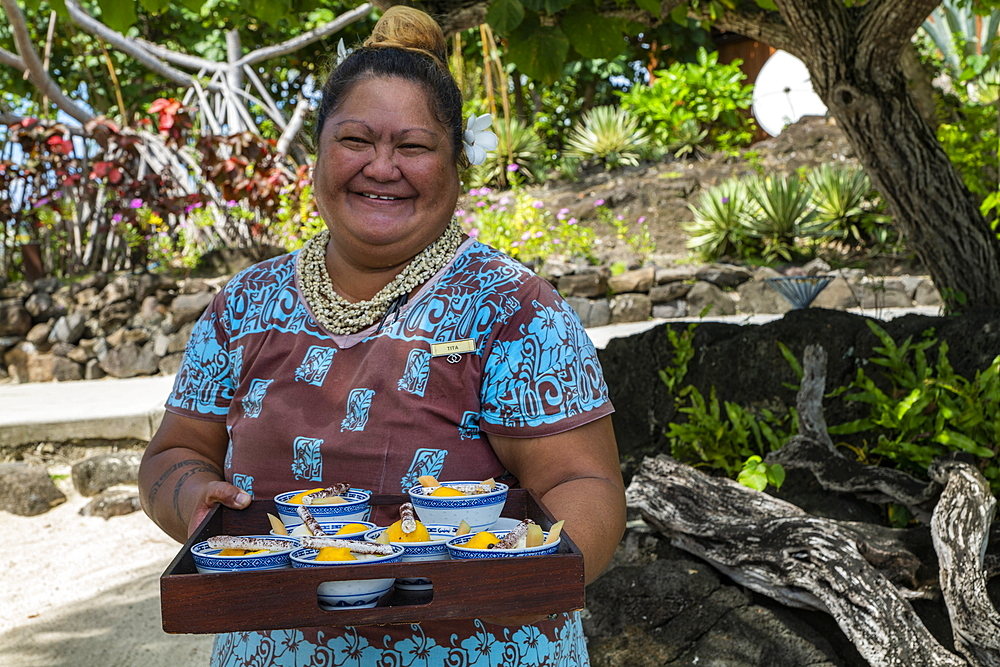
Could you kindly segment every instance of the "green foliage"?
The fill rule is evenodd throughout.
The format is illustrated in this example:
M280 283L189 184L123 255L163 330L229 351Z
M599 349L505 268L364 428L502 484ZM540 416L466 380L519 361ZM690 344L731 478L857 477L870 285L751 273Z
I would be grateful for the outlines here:
M884 391L861 367L850 385L834 391L832 395L843 395L844 399L870 405L869 415L862 419L830 427L830 434L871 433L875 438L874 444L869 444L871 454L886 457L899 467L922 474L934 459L951 451L965 452L980 459L980 466L994 493L1000 492L1000 471L995 460L1000 439L1000 357L996 357L989 367L970 380L955 373L948 359L948 343L937 341L929 329L918 343L910 337L898 345L882 328L868 320L869 327L883 345L873 350L880 355L870 360L883 368L882 375L891 387ZM937 345L937 361L928 363L927 352Z
M508 58L517 64L518 69L531 78L546 84L554 84L562 71L564 62L569 51L569 40L558 26L542 25L534 12L526 11L524 18L515 30L510 33L508 43Z
M636 231L632 232L632 225L626 221L624 215L616 214L599 199L594 207L600 221L614 229L618 240L623 242L644 261L655 249L655 244L652 239L645 216L641 216L636 222Z
M940 123L937 132L937 137L952 163L961 175L966 187L981 199L997 190L998 161L997 154L997 109L995 105L984 105L969 101L958 103L958 109L951 122Z
M587 227L580 225L576 219L567 217L563 211L554 216L543 204L524 191L516 188L504 194L492 203L488 197L492 192L489 187L470 190L469 194L472 199L469 211L461 210L456 212L468 234L526 264L556 254L571 257L583 257L591 261L597 261L591 254L595 239L592 231Z
M739 483L758 491L764 491L769 483L779 490L786 477L786 473L780 464L770 464L765 462L758 456L754 455L747 459L737 477Z
M800 177L752 175L728 180L703 192L695 205L688 206L696 219L682 227L690 236L688 246L701 260L712 261L724 256L773 262L780 260L788 261L818 243L835 239L845 239L854 244L880 251L897 247L901 240L887 216L881 214L881 202L862 170L824 165Z
M670 439L671 455L681 461L696 462L724 471L731 477L742 476L741 483L758 482L758 474L763 474L765 480L780 485L784 478L784 471L778 466L770 466L761 462L761 455L779 448L798 429L794 411L780 417L765 408L757 417L735 403L725 402L720 406L714 386L707 400L692 384L679 389L688 372L688 365L694 354L693 337L697 323L692 323L679 334L672 328L667 329L668 338L674 349L671 364L659 372L659 376L679 406L688 398L690 403L677 411L688 416L686 422L669 424L665 435Z
M726 150L749 144L754 134L754 123L744 111L750 107L752 100L752 86L742 84L745 75L739 69L740 60L726 65L718 63L718 54L699 47L696 63L674 63L668 69L656 72L656 81L650 86L637 85L627 92L621 94L622 106L639 118L658 144L665 147L670 146L678 134L683 132L689 136L692 130L690 124L682 131L687 121L696 123L700 131L707 131L706 140L710 147Z
M566 155L583 160L594 160L603 163L606 169L614 169L626 165L637 166L639 162L640 150L647 141L646 132L639 128L639 120L623 109L610 106L600 106L589 110L584 114L580 124L574 128L567 142Z

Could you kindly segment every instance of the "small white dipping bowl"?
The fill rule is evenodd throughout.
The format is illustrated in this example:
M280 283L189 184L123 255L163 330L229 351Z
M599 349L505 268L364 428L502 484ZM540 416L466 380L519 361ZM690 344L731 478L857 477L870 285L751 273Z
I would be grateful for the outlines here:
M348 521L326 522L320 521L319 525L328 536L332 536L345 526L352 523L362 524L364 529L336 536L340 539L364 539L365 534L373 529L377 528L376 524L365 521ZM291 535L292 531L303 524L299 523L294 526L285 526L289 533L289 537L293 539L299 540L300 536ZM271 535L273 536L278 535L272 530Z
M472 549L462 546L473 537L475 533L471 533L453 538L446 543L447 548L452 559L456 560L465 559L490 559L547 555L557 553L562 537L556 539L553 543L534 547L528 547L517 549L502 549L498 548L486 549ZM511 531L504 530L502 531L492 531L500 540ZM548 539L548 531L543 533L544 539Z
M317 591L319 606L325 610L332 610L375 607L378 601L393 589L394 578L330 581L319 584ZM318 550L309 548L300 548L290 553L292 568L316 568L375 563L392 563L401 561L403 553L402 547L394 547L393 554L384 556L356 555L359 560L349 561L315 561Z
M408 495L420 521L426 524L457 526L464 520L469 524L472 533L484 530L493 525L499 518L507 497L508 486L497 482L495 490L484 494L461 496L432 496L424 494L424 487L417 485L408 490ZM481 480L463 481L441 482L441 486L450 486L474 484L482 484Z
M337 504L330 504L308 505L311 514L320 522L347 522L362 521L367 518L371 493L365 490L353 488L341 495L348 502ZM287 500L308 489L280 493L273 499L280 519L287 528L303 523L297 512L297 508L302 503L288 504Z
M297 540L281 536L257 535L252 537L281 540L289 545L287 549L260 554L244 556L219 556L220 549L210 547L207 541L196 544L190 549L198 572L202 574L264 570L288 569L290 565L289 554L300 546Z
M428 541L412 542L390 542L394 546L398 546L404 549L402 562L420 562L446 560L450 558L446 545L447 540L455 536L457 526L426 524L424 525L432 539ZM395 587L404 590L432 590L432 582L425 578L396 578ZM374 542L387 528L377 528L365 534L365 541Z

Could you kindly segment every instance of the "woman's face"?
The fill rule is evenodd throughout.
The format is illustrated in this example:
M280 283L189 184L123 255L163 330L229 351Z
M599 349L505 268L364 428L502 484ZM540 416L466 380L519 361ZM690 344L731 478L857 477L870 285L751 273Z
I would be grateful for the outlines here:
M334 251L363 266L378 268L395 266L413 257L441 234L454 212L459 192L459 179L449 132L436 118L424 88L401 78L379 78L357 82L335 111L326 119L321 136L315 175L315 196L319 211L330 230Z

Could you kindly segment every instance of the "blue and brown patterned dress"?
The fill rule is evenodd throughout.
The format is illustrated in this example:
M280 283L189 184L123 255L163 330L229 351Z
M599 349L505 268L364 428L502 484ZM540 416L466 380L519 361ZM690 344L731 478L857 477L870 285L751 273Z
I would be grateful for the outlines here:
M506 472L489 445L488 436L534 437L558 434L613 412L595 350L575 314L548 283L508 257L472 239L460 247L454 260L418 290L397 317L353 335L331 335L314 319L297 286L294 253L258 264L233 277L196 325L165 409L186 417L225 422L231 439L224 463L226 478L258 499L270 499L278 493L344 481L380 493L403 493L423 474L445 480L499 478ZM566 614L554 620L523 627L502 627L475 620L396 625L232 633L216 637L213 666L430 667L573 666L589 664L578 614ZM445 354L433 344L457 341L470 352ZM395 517L376 515L371 520L384 526Z

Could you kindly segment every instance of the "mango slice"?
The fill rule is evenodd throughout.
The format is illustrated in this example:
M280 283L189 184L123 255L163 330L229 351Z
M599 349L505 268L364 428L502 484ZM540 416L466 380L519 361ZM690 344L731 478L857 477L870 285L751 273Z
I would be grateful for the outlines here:
M440 486L439 482L437 481L435 477L428 475L419 476L417 480L420 485L424 487L433 487Z
M374 541L379 544L387 545L391 543L387 532L383 531Z
M495 478L488 478L490 479L483 480L482 485L489 487L493 491L496 487L496 483L494 479Z
M398 520L386 529L383 534L387 536L390 542L424 542L432 540L425 526L421 522L416 521L416 529L411 533L407 534L402 531L402 520Z
M301 536L311 536L312 533L308 526L304 524L298 524L292 531L289 535L294 537Z
M317 561L343 561L358 560L351 553L350 548L346 547L339 548L337 547L322 547L319 551L315 559Z
M445 497L454 497L467 495L462 492L458 490L449 487L441 486L431 493L429 494L430 496Z
M462 518L456 532L456 536L459 536L467 534L471 531L471 526Z
M267 515L273 532L279 535L283 535L287 536L288 532L282 521L279 518L272 514L268 513Z
M269 552L266 550L254 550L250 551L242 549L224 549L219 552L218 556L232 557L233 556L245 556L265 553Z
M302 499L307 495L318 491L322 491L324 489L321 487L303 491L289 498L286 502L290 504L302 504Z
M530 524L528 527L525 539L525 546L530 548L540 546L543 544L544 536L541 526L537 524Z
M558 539L564 524L564 520L560 520L551 526L548 536L544 543L546 544L550 544L554 542Z
M485 531L478 533L463 545L467 548L476 549L485 549L497 544L499 542L499 538L491 532Z
M348 523L341 528L334 534L335 538L337 536L365 531L369 529L368 525L357 523Z
M313 505L322 505L343 504L347 502L343 497L339 496L332 496L328 497L315 499L312 502Z

